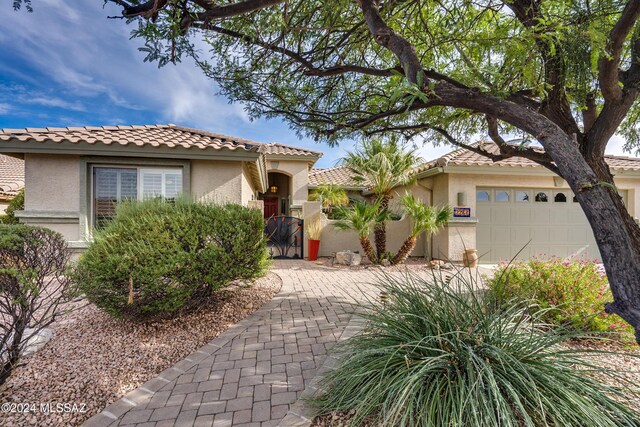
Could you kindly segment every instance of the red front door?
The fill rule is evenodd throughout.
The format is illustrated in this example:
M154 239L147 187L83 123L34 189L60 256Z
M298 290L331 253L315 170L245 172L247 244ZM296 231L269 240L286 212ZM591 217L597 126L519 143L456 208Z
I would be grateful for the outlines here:
M278 198L276 197L266 197L263 199L264 203L264 218L269 218L272 216L276 216L278 213Z

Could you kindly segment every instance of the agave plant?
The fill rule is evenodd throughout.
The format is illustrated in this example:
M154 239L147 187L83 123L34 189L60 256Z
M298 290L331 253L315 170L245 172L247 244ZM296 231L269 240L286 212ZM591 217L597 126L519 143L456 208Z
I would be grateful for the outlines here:
M441 276L428 280L409 275L401 277L387 275L381 277L379 287L388 295L384 305L374 303L358 308L365 320L363 332L336 346L340 362L337 367L325 375L314 402L320 415L336 411L350 411L350 426L360 426L365 419L371 425L418 427L480 427L491 426L520 427L565 426L598 427L640 426L640 416L629 402L630 393L637 395L637 387L618 373L597 366L590 361L595 352L602 355L612 352L572 349L562 343L580 334L539 324L537 317L530 317L526 306L515 301L508 306L500 305L458 276L450 285Z
M352 152L348 152L342 162L354 175L353 180L366 184L380 202L379 207L381 211L387 210L392 196L392 191L395 187L409 184L415 181L415 174L412 173L414 168L420 163L421 159L416 153L416 149L408 150L394 139L384 141L374 139L363 141L359 148ZM375 241L377 256L382 256L386 251L386 227L384 221L378 221L375 226Z
M412 220L412 226L410 235L404 242L402 246L390 263L397 264L404 262L416 246L417 238L421 233L425 232L429 234L434 234L447 223L452 213L450 206L438 207L430 206L419 200L412 193L407 193L402 197L401 204L405 211Z
M373 203L369 203L362 201L356 201L353 206L336 208L336 217L339 220L335 222L335 227L340 230L351 230L355 231L359 238L360 244L365 254L373 264L377 264L379 260L374 250L369 237L375 224L386 220L389 214L386 209L380 209L380 201Z

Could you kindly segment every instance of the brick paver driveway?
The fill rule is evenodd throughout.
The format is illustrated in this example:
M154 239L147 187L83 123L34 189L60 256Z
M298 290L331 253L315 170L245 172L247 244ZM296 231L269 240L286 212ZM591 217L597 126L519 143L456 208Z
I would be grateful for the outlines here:
M129 394L86 422L85 426L276 426L283 418L322 364L328 351L340 337L349 320L353 302L375 294L372 284L375 280L375 273L371 270L350 271L325 268L306 261L275 261L274 270L283 280L283 288L275 298L257 311L196 352Z

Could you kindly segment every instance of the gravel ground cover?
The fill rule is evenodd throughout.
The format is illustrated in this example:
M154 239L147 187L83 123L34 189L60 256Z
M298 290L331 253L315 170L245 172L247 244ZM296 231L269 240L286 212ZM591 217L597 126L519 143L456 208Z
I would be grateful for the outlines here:
M0 403L12 403L29 406L25 412L6 412L5 406L0 417L0 426L77 426L129 391L136 388L211 340L240 320L255 311L280 291L281 281L277 275L270 273L252 284L237 283L217 293L209 305L195 312L173 319L152 323L142 323L112 318L92 305L81 302L75 303L77 309L66 315L52 325L54 336L40 351L26 358L26 365L17 369L0 391ZM58 404L78 405L65 407Z

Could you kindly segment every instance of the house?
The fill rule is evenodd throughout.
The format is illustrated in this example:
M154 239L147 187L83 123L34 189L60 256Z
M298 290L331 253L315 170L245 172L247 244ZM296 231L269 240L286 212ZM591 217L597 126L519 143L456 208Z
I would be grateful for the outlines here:
M264 204L265 215L299 215L308 193L308 171L323 153L279 144L266 144L174 125L150 125L146 126L121 126L5 129L0 132L0 153L25 160L25 210L18 213L21 222L49 227L63 234L73 250L80 251L86 247L93 227L114 215L115 204L121 200L161 196L171 198L183 192L200 199L245 204Z
M21 159L0 154L0 215L2 215L12 199L18 194L20 190L24 188L24 163Z
M267 144L174 125L151 125L0 130L0 150L9 160L24 159L25 209L17 214L24 223L47 226L62 233L73 249L79 251L86 247L93 228L113 216L116 201L159 196L170 198L182 192L201 199L238 203L262 208L265 218L280 215L307 218L321 210L318 202L307 202L309 191L322 184L337 184L346 189L351 199L371 196L366 184L354 181L349 170L343 167L314 169L313 165L322 156L321 152L274 143ZM483 156L461 149L416 167L416 184L394 189L394 201L408 190L427 203L455 207L455 216L441 232L430 238L421 235L412 255L460 261L466 248L477 248L483 262L491 263L510 259L519 253L519 258L558 256L585 256L597 258L599 254L588 223L566 182L546 169L526 159L512 158L495 163ZM607 161L616 178L616 184L632 216L640 217L640 158L607 156ZM358 238L351 232L337 232L332 221L325 217L319 254L327 257L340 250L360 250ZM390 251L398 250L409 233L411 223L409 218L402 217L388 224L387 245ZM485 149L498 150L492 143L482 143Z
M423 249L416 247L416 252L430 257L460 261L466 248L477 248L482 262L493 263L510 259L517 255L519 259L574 256L599 258L599 252L588 222L567 183L562 179L545 168L527 159L515 157L495 163L486 157L464 149L458 149L432 161L423 164L416 169L417 183L410 188L397 188L394 195L400 196L406 191L418 192L422 199L435 205L448 205L465 209L456 209L455 216L442 231L431 239L422 241ZM640 158L613 156L606 156L606 160L614 175L616 185L631 215L637 218L640 214ZM343 185L351 197L367 196L366 189L352 180L346 167L310 171L310 188L332 183ZM483 148L494 153L499 152L496 144L483 142ZM391 247L398 246L395 236L391 235ZM328 236L334 231L329 227ZM347 244L341 241L338 246Z

